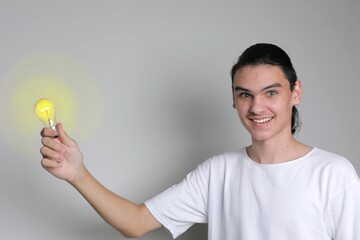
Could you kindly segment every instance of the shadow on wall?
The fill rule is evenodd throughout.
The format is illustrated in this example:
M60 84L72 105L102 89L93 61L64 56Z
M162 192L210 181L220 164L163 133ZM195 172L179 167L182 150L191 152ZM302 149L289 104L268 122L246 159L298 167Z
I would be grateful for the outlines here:
M102 223L82 224L82 227L75 229L70 229L68 239L87 239L91 240L104 239L121 239L125 240L128 239L124 237L104 222ZM179 240L192 239L201 240L207 240L207 224L196 224L183 234L176 239ZM139 239L153 240L152 239L156 240L161 239L172 239L171 235L165 229L161 229L149 233Z
M186 232L182 235L177 238L178 240L187 239L205 240L207 239L207 233L208 225L206 224L196 224L193 226Z

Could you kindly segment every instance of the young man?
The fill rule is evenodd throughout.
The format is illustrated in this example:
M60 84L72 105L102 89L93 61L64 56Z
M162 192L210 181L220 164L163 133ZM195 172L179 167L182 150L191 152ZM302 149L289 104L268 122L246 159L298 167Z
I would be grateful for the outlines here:
M142 204L136 204L112 193L95 180L87 170L83 162L83 156L74 140L67 135L60 124L58 126L60 134L58 138L53 138L54 132L50 129L42 129L42 166L58 178L66 180L76 188L105 220L124 235L130 237L138 237L147 232L163 226L167 228L174 238L184 232L194 223L208 223L208 239L277 240L299 239L314 240L360 240L360 182L356 172L349 161L337 155L316 148L310 147L296 140L293 135L298 127L298 116L296 105L301 102L302 88L288 55L280 48L271 44L256 44L247 49L233 67L231 73L233 88L234 107L237 111L241 122L251 135L252 144L245 148L215 156L200 165L181 182Z

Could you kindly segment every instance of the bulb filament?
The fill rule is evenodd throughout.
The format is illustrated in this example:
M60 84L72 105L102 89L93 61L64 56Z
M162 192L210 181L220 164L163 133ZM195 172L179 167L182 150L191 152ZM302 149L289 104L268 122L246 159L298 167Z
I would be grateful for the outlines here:
M47 108L41 110L41 112L45 112L47 116L48 122L50 126L53 126L53 123L49 115L49 109L50 111L49 107L45 107Z

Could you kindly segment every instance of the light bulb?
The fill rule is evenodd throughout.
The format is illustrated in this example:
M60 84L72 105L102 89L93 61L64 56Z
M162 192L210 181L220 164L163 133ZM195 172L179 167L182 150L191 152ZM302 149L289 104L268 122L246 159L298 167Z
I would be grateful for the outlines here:
M49 99L45 98L41 98L35 103L34 110L38 118L44 123L45 127L51 128L56 131L56 137L59 133L58 130L56 126L56 108L54 103Z

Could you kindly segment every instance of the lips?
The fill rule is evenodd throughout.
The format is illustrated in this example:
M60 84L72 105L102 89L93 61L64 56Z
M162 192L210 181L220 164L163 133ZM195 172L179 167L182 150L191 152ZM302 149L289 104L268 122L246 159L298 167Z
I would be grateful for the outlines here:
M267 117L269 118L256 119L252 119L250 120L256 123L261 124L266 123L273 119L272 117Z

